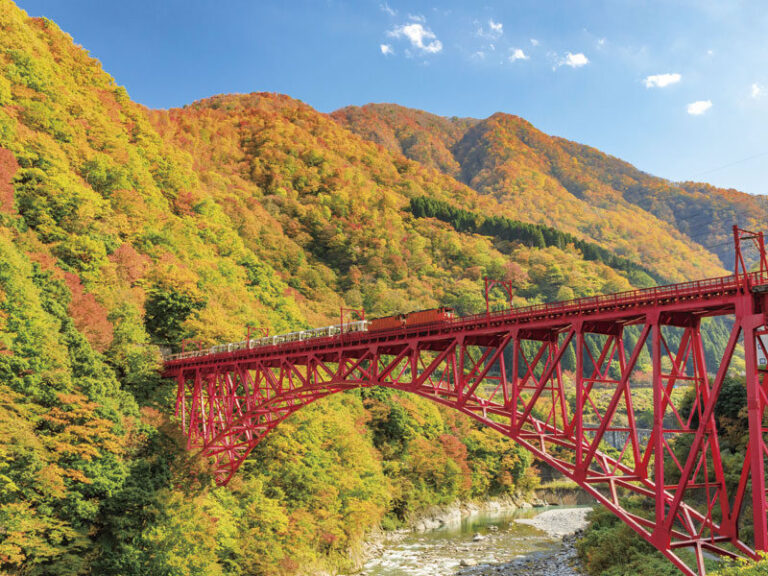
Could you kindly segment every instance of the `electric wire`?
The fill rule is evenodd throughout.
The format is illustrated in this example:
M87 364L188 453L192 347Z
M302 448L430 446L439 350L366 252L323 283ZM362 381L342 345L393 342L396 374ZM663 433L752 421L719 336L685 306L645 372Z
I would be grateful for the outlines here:
M692 176L695 178L725 169L739 164L763 157L768 155L768 150L760 153L737 160L724 165L719 166L694 175Z

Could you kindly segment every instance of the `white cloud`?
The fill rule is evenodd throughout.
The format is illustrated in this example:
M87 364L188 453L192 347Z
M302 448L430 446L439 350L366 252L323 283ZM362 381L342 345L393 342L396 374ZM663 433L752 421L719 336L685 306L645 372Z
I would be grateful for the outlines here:
M540 41L534 38L531 38L530 41L531 45L535 47L540 45Z
M751 98L756 99L760 98L765 95L766 92L764 87L758 83L752 83L750 90L750 94Z
M413 47L418 49L423 52L432 54L439 53L443 47L442 43L430 29L424 27L421 23L414 22L412 23L399 26L388 32L388 36L399 39L404 38L408 39Z
M712 104L711 100L701 100L688 104L687 109L688 114L693 115L701 115L708 111L708 110L712 108Z
M424 23L426 22L426 18L422 15L418 14L412 14L408 13L408 19L415 22L419 22Z
M389 6L387 2L385 2L379 5L379 6L382 11L390 15L391 16L395 16L397 15L397 11L393 9Z
M582 53L578 53L574 54L570 52L567 52L564 58L560 59L559 65L561 66L565 65L573 68L577 68L582 67L589 64L589 59Z
M492 19L489 19L488 23L488 27L487 31L478 21L474 22L477 27L476 35L481 38L484 38L492 40L498 40L503 34L503 24L500 22L496 22Z
M519 48L515 48L510 50L509 61L514 62L520 60L528 60L529 56L525 54L523 50Z
M387 44L381 44L380 47L381 53L384 55L389 55L394 54L394 51L391 45Z
M678 73L665 73L663 74L651 75L646 77L644 81L646 88L661 88L681 82L682 76Z

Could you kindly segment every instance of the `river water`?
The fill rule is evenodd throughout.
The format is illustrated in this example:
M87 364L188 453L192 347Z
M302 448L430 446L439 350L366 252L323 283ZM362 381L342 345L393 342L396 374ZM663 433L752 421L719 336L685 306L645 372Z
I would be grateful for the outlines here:
M545 560L551 555L553 561L564 553L561 539L531 525L517 522L518 519L530 519L547 510L552 511L560 507L545 508L522 510L496 510L488 512L477 512L462 519L461 523L425 532L407 532L390 535L385 543L384 554L365 563L361 574L368 576L448 576L466 570L463 566L500 565L526 557Z

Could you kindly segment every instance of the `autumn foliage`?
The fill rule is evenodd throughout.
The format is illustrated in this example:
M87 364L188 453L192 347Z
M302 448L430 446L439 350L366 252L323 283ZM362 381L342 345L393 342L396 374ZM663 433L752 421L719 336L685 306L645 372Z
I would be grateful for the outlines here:
M374 526L400 527L426 506L528 491L536 484L531 456L496 433L422 399L372 389L339 395L300 411L270 435L227 488L214 488L208 462L188 452L172 415L173 385L159 378L160 349L175 349L189 336L208 344L244 338L246 323L278 333L336 322L340 305L363 309L371 317L445 305L463 314L484 310L483 276L513 281L517 305L631 289L653 278L687 279L724 273L722 262L681 224L691 209L764 219L763 207L744 195L696 184L671 185L586 147L544 135L519 118L499 114L485 120L449 119L391 106L346 109L329 116L287 96L264 93L212 97L179 109L154 112L132 102L124 89L50 20L30 18L9 0L0 0L0 437L0 572L13 574L282 575L351 569L350 552ZM450 210L415 213L414 202ZM503 296L493 294L493 307L509 305ZM714 233L719 221L714 217L704 228Z
M18 170L19 166L13 154L8 150L0 148L0 211L8 213L13 211L14 198L13 179Z
M103 352L107 350L113 339L113 328L107 317L107 312L94 295L85 292L78 276L72 273L65 273L64 277L71 294L68 310L76 328L86 338L93 348L99 352Z

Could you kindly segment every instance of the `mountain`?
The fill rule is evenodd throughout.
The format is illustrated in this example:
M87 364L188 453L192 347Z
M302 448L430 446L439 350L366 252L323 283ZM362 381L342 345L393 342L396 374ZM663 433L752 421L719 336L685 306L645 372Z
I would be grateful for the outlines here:
M623 290L667 279L685 279L724 273L718 258L661 218L678 197L640 190L621 198L597 167L571 170L567 143L541 135L521 119L500 115L486 121L445 119L394 108L386 132L344 123L340 112L331 117L287 96L263 93L212 97L180 109L153 111L134 103L102 66L49 19L30 18L9 0L0 0L0 433L0 572L32 574L290 574L349 569L356 558L351 554L374 525L397 527L425 506L527 491L537 482L530 455L498 435L430 403L379 389L339 395L295 414L255 451L254 459L227 488L214 487L205 462L186 450L172 416L174 385L159 378L160 349L178 348L185 337L211 342L241 340L248 324L276 333L337 322L339 306L364 307L370 316L447 304L466 314L484 309L483 276L514 281L516 305ZM720 192L693 187L686 193L702 204L719 202ZM638 199L642 193L658 199L645 210ZM564 174L590 182L581 192ZM401 127L400 113L415 118Z
M671 270L663 255L664 251L678 252L679 248L670 243L670 237L688 244L692 242L716 254L728 270L733 266L731 225L758 228L768 214L768 204L765 198L694 182L675 183L649 175L621 160L584 145L544 134L519 117L498 113L484 120L447 118L390 104L370 104L365 106L342 108L331 115L344 126L390 151L399 153L455 177L480 193L498 200L503 211L525 221L548 224L569 232L585 235L623 254L647 263L659 262L659 272ZM688 269L684 274L692 278L696 273ZM680 278L675 273L666 272L669 278Z

